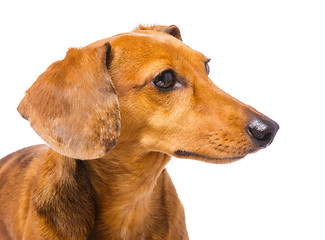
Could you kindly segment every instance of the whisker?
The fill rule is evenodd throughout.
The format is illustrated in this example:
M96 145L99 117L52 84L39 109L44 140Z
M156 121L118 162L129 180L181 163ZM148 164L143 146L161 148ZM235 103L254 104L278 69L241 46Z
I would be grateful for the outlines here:
M206 143L205 143L199 146L197 149L200 151L204 146L212 144L216 144L212 142L208 142Z
M138 149L137 148L142 145L142 142L141 142L135 146L134 149Z
M211 138L206 138L207 135L202 135L204 136L195 139L186 144L184 148L185 148L190 144L196 142L200 140L207 139L208 140Z
M220 150L221 149L215 149L219 151L216 157L217 158L218 158L220 153L224 152L224 150L230 146L227 145L225 146Z

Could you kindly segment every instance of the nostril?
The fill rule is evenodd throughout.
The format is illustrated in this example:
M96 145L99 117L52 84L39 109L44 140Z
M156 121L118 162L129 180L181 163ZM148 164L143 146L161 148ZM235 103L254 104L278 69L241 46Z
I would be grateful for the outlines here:
M279 125L275 122L269 119L255 119L249 124L248 129L248 133L250 134L254 141L258 143L260 147L264 148L271 144L279 128Z
M268 141L272 136L272 132L267 132L261 131L253 127L252 129L252 127L248 127L249 132L252 136L258 140L264 141Z
M269 141L272 135L272 132L268 132L261 138L260 139L260 140L265 141Z

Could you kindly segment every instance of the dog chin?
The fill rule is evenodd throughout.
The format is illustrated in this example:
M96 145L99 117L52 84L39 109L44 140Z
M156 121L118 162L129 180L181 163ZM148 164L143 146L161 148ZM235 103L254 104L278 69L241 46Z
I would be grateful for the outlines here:
M188 158L192 159L199 160L210 163L221 164L231 163L241 159L245 157L246 155L235 156L227 157L215 157L207 156L202 154L198 154L198 153L181 150L178 150L174 152L175 156L181 158Z

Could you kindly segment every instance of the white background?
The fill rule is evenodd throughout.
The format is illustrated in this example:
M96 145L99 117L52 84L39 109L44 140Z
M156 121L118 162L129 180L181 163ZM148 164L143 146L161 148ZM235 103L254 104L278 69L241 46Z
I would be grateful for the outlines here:
M131 30L141 23L148 24L157 23L166 25L175 24L180 28L184 43L211 58L211 79L221 88L242 101L249 104L278 122L281 128L276 138L271 146L238 162L226 165L215 165L189 160L173 159L167 168L176 186L179 196L185 207L188 232L192 240L213 239L231 240L246 239L252 240L269 239L325 239L325 197L324 193L325 175L324 87L325 73L325 14L324 1L307 0L239 1L232 0L222 1L113 1L30 1L3 1L0 5L0 77L1 81L0 94L1 113L0 124L0 157L27 146L43 142L30 127L28 122L22 119L16 109L26 90L51 63L63 58L68 47L80 47L100 39Z

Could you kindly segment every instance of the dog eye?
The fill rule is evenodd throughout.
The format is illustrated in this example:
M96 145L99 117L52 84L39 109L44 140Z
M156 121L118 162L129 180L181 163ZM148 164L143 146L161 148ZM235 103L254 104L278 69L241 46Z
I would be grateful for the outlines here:
M210 71L210 69L209 65L210 59L209 60L205 62L205 69L207 74L209 75Z
M172 71L168 70L165 71L161 73L153 79L153 82L157 89L163 91L173 90L172 89L176 82L175 77Z

